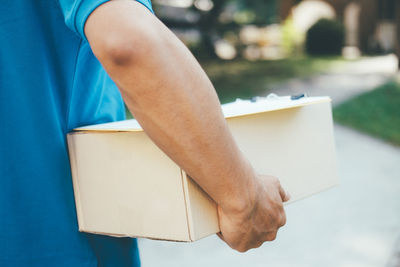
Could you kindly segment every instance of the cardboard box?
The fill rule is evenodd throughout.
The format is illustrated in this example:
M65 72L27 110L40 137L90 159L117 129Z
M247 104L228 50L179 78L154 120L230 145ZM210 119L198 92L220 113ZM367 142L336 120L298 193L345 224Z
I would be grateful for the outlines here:
M79 128L68 135L68 140L76 205L80 231L117 236L127 236L179 241L194 241L209 235L219 232L216 206L212 199L149 139L135 120L122 121ZM326 97L314 97L292 100L288 96L275 99L259 99L255 102L239 100L222 106L229 126L240 148L250 161L258 173L274 175L280 179L283 186L292 196L292 202L334 186L338 183L336 164L330 99Z

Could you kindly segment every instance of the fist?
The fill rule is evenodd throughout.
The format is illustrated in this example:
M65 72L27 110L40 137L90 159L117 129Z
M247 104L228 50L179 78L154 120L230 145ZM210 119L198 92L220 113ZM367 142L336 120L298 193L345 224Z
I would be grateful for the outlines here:
M289 196L282 187L278 179L272 176L260 175L254 178L254 183L245 199L249 199L248 204L243 207L245 208L224 210L221 206L218 206L218 213L221 232L217 235L223 240L232 248L240 252L244 252L250 249L259 247L266 241L272 241L276 238L278 229L286 224L286 215L283 207L283 203L289 200Z

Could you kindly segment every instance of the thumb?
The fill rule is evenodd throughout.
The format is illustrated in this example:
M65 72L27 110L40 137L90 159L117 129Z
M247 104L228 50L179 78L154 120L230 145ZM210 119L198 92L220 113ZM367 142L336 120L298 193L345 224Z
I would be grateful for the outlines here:
M289 193L285 191L281 185L279 185L279 193L283 202L285 202L289 201L291 197Z

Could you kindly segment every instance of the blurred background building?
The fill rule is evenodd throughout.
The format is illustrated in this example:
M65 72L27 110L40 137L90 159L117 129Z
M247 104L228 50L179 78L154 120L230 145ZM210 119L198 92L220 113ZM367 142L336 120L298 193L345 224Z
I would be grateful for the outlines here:
M320 0L318 1L303 1L303 4L307 3L323 2L333 9L333 17L335 17L344 24L346 32L346 38L345 45L350 46L355 46L365 53L384 53L396 51L396 41L398 34L396 24L400 18L400 5L399 1L393 0ZM299 1L289 0L282 0L280 7L280 17L284 19L291 15L292 10Z

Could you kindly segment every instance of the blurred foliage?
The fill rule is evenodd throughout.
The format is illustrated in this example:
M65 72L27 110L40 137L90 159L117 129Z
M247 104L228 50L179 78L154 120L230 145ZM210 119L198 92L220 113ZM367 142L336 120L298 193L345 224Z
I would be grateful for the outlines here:
M304 36L297 31L292 17L290 16L283 22L282 27L282 44L284 51L286 55L299 54L301 44L304 38Z
M258 25L264 25L278 22L277 16L278 10L277 11L278 0L262 0L264 1L256 0L236 0L238 3L241 10L245 10L248 12L253 14L254 19L250 22L245 23L250 23Z
M306 52L311 55L340 55L344 43L345 31L343 25L339 22L335 20L325 19L320 19L307 31L306 36L306 42L305 44Z
M272 61L248 61L243 59L231 61L210 60L205 62L200 62L213 83L221 102L225 103L233 101L237 98L248 99L254 96L265 96L276 84L284 82L294 77L303 77L327 71L332 67L343 62L343 59L336 57L322 57L318 58L298 57Z
M397 81L392 81L382 86L377 89L362 95L342 104L334 109L334 119L339 123L350 126L370 134L374 136L379 137L392 143L400 146L400 83Z
M277 22L278 6L278 0L213 0L213 8L208 11L204 11L197 8L193 5L188 10L192 12L195 16L199 18L196 23L185 22L183 19L179 21L161 17L161 19L168 27L181 30L188 29L195 29L199 31L201 37L199 44L190 47L197 58L215 58L214 44L216 40L224 37L228 33L233 33L237 35L241 27L248 24L259 25L265 25ZM223 12L227 13L232 12L231 16L224 16L229 18L220 20ZM154 7L156 10L159 8L155 0Z

